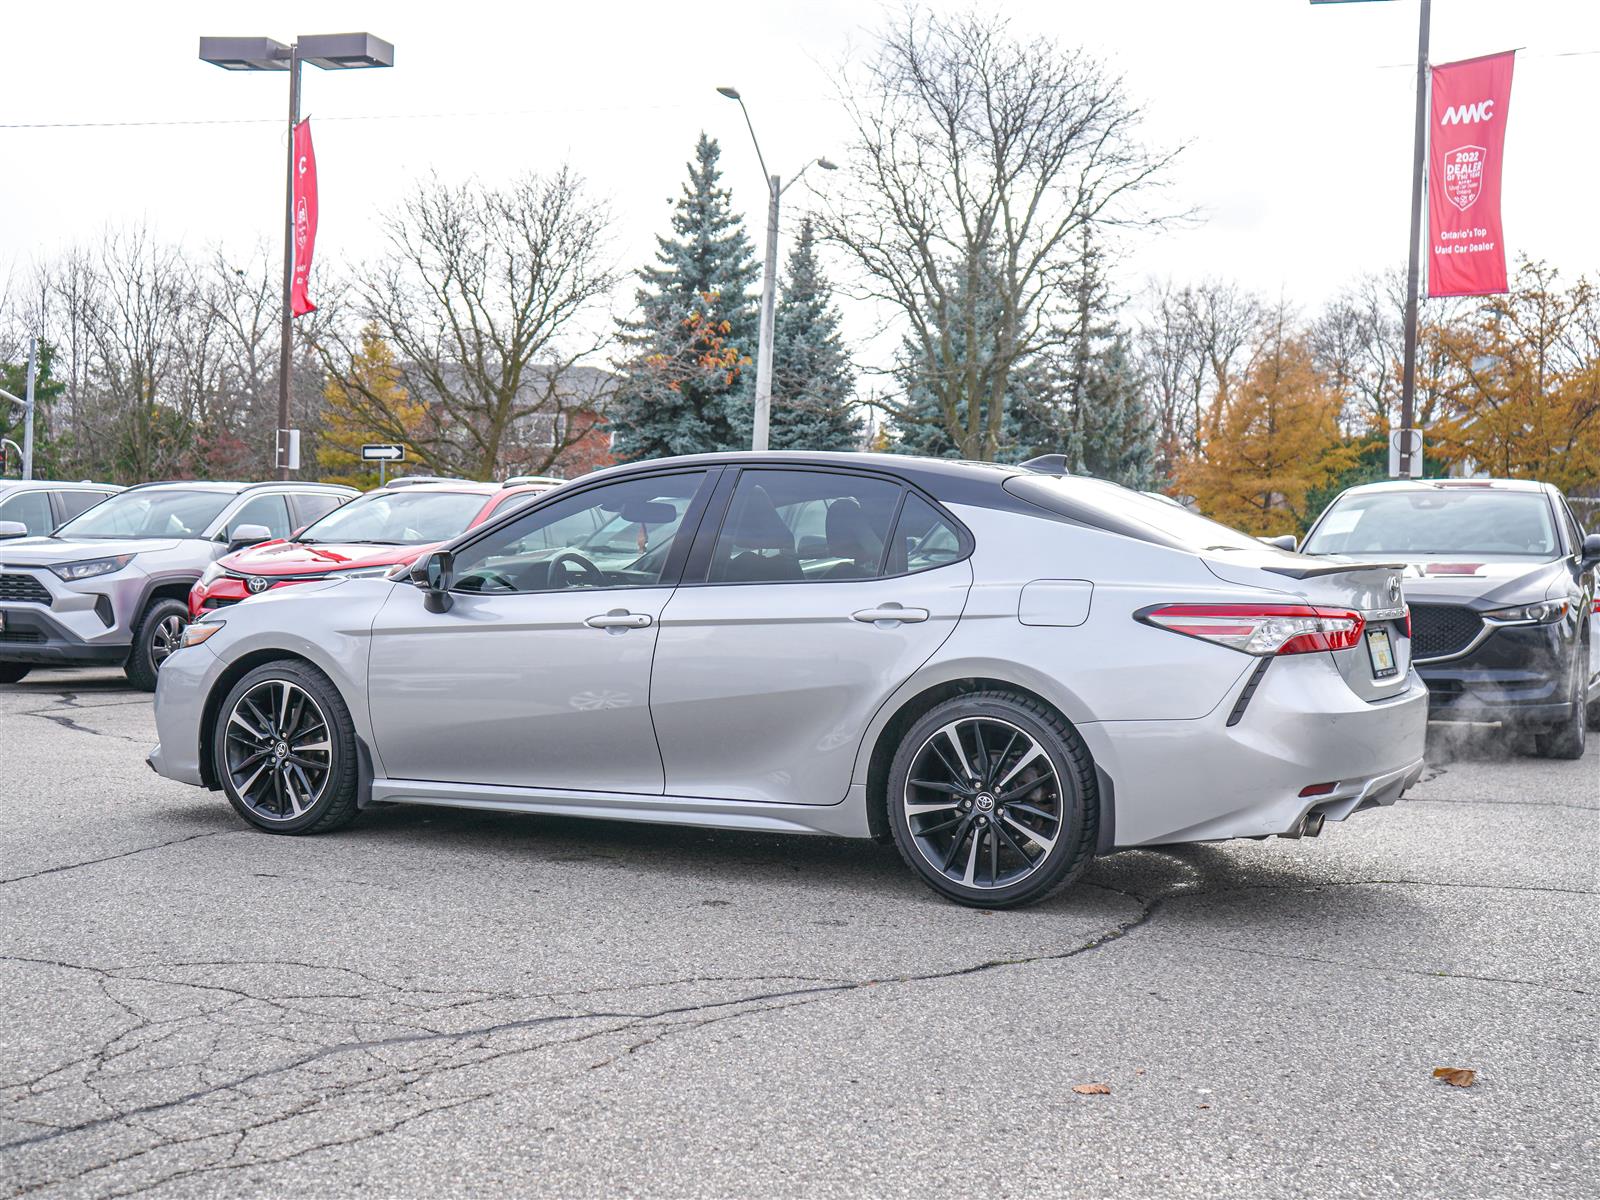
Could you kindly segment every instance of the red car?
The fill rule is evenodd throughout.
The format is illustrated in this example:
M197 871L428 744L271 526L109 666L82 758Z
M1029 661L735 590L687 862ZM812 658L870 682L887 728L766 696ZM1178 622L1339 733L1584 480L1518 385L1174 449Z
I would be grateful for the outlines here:
M292 539L267 541L226 556L209 566L188 594L191 617L239 602L269 589L341 575L382 575L398 564L413 562L443 542L562 483L546 477L520 477L503 484L448 480L421 482L405 478L358 497L296 533Z

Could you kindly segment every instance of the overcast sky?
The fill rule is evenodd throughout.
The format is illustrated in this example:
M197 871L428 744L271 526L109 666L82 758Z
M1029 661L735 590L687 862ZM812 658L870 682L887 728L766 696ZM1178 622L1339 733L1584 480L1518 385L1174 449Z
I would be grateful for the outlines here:
M0 113L7 185L0 193L0 278L110 225L143 220L198 250L216 241L243 255L260 238L281 249L285 75L228 73L196 60L198 35L273 35L369 29L397 45L393 71L305 72L303 111L313 116L322 192L317 264L333 270L378 251L375 215L422 172L496 179L569 161L616 209L618 261L632 267L650 255L701 129L722 140L726 177L758 243L765 205L759 170L737 106L713 92L719 83L742 89L772 169L786 175L812 156L842 153L846 130L833 96L837 62L868 42L885 8L836 0L707 5L611 0L575 4L313 0L7 4L3 19L6 59ZM1359 273L1404 263L1418 0L1314 6L1301 0L994 0L1022 34L1041 32L1086 48L1124 74L1130 94L1148 109L1147 137L1154 145L1188 144L1172 177L1174 199L1200 209L1201 223L1145 241L1119 263L1125 292L1151 277L1227 277L1311 308ZM1587 132L1598 95L1600 5L1581 0L1435 0L1434 62L1520 47L1506 144L1505 221L1509 249L1552 260L1571 276L1600 267L1600 162ZM263 123L19 129L17 123L199 120L259 121Z

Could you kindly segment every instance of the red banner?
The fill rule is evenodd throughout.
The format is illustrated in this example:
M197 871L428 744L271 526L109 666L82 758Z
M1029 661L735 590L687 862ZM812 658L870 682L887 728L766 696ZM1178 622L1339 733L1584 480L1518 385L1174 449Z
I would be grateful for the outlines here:
M318 216L316 164L308 118L295 126L293 133L293 218L294 264L291 292L291 313L295 318L316 310L308 296L308 280L313 258Z
M1435 297L1495 294L1508 291L1501 209L1501 172L1514 60L1514 51L1432 67L1428 186L1429 208L1429 246L1428 295Z

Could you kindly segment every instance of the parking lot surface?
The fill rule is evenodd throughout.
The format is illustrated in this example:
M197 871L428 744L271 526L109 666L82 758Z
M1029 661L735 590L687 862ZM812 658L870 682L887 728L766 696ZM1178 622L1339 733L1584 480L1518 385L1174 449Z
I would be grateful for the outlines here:
M411 808L376 809L347 831L314 839L251 832L218 796L156 778L142 760L154 738L150 701L110 674L37 674L0 694L0 1195L922 1195L1591 1197L1600 1153L1600 738L1581 763L1514 757L1492 733L1432 745L1426 782L1395 809L1360 815L1312 840L1252 842L1124 853L1097 863L1082 884L1032 909L992 914L941 902L879 845ZM1440 1065L1475 1069L1474 1086L1455 1089L1431 1077Z

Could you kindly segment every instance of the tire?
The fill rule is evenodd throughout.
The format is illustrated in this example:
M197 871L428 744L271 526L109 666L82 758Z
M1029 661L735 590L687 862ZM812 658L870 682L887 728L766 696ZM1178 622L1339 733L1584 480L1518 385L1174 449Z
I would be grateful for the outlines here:
M356 736L349 710L333 683L317 669L299 660L281 660L253 669L234 685L219 708L212 744L214 770L232 807L248 822L263 831L286 834L320 834L345 826L356 818L359 771ZM270 737L259 737L264 720L270 728Z
M991 910L1035 903L1080 876L1094 856L1098 807L1097 787L1090 755L1071 725L1041 702L1010 691L992 690L953 697L930 710L905 733L890 766L886 797L889 823L896 846L907 864L936 892L960 904Z
M1536 734L1533 739L1536 754L1541 757L1562 760L1575 760L1583 758L1586 748L1586 730L1589 724L1585 701L1586 676L1581 659L1586 659L1587 638L1580 642L1571 670L1572 682L1571 689L1570 714L1562 723L1552 729Z
M166 598L153 601L144 611L134 629L131 650L124 669L131 686L144 691L155 691L160 665L177 646L177 641L189 620L188 605L180 600Z
M7 662L0 662L0 683L10 684L19 682L27 676L32 669L31 664Z

